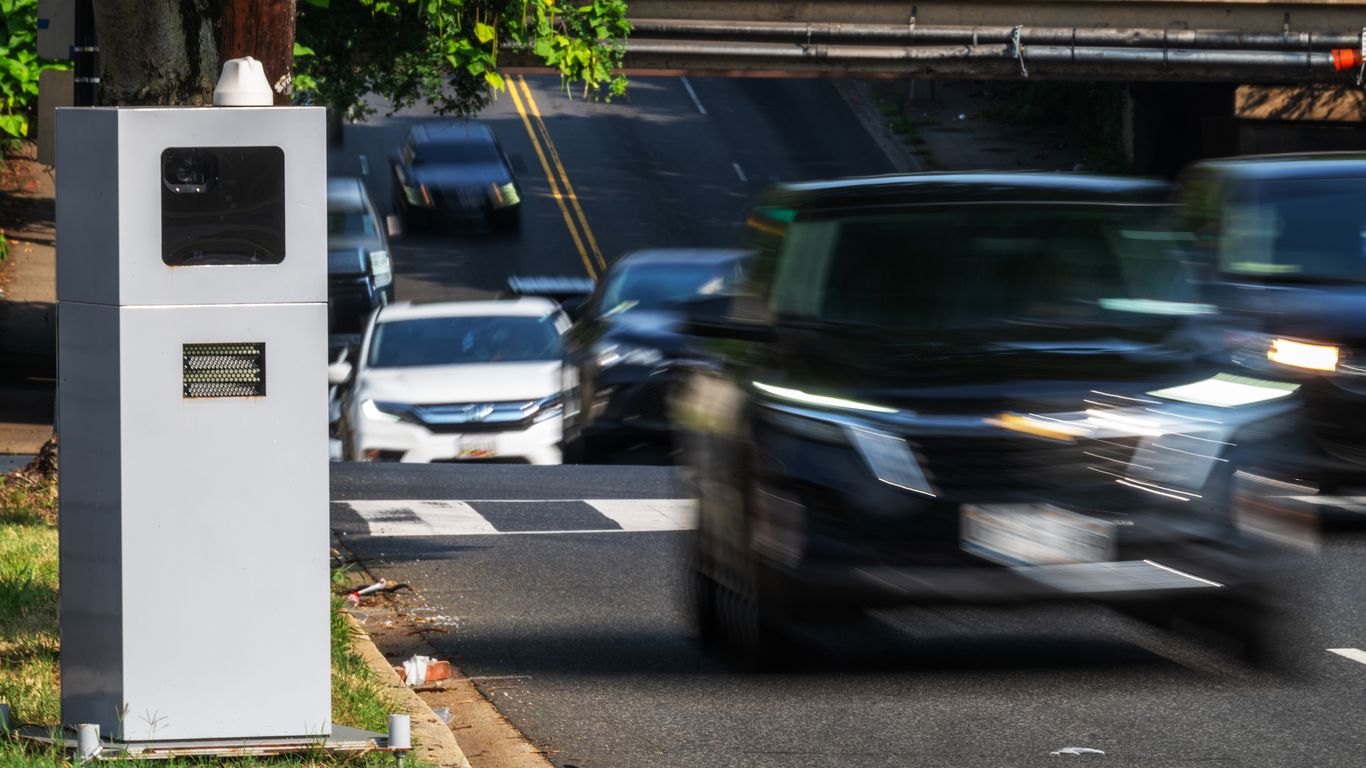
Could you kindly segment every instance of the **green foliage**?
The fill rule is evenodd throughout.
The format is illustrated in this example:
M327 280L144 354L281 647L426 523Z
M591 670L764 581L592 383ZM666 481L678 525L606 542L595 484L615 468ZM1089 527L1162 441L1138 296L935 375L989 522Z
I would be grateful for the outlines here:
M439 114L471 114L486 105L493 94L507 87L499 68L500 50L531 54L560 73L565 84L582 83L585 97L609 99L625 92L626 80L619 73L629 28L625 0L407 0L302 0L298 14L294 88L306 98L341 109L357 119L375 111L363 99L372 92L386 99L395 110L419 103L429 104Z
M1002 85L998 107L991 112L993 116L1009 124L1060 126L1070 143L1080 149L1083 164L1088 171L1103 173L1122 173L1130 170L1124 151L1122 141L1125 86L1121 83L1089 82L1021 82Z
M59 68L65 65L39 60L37 53L37 0L0 0L0 145L10 144L29 135L31 120L37 103L39 75L44 69Z

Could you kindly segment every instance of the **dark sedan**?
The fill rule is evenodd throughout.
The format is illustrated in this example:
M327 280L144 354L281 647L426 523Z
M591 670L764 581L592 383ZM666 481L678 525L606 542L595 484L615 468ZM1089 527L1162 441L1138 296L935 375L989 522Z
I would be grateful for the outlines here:
M327 216L328 224L329 336L330 359L345 345L357 343L371 312L394 299L392 263L384 224L362 181L353 177L335 177L328 180Z
M566 447L572 461L594 461L612 450L634 443L669 444L672 434L667 412L669 399L684 369L696 362L697 351L684 331L683 303L700 297L718 296L732 289L742 276L748 251L719 249L657 249L631 253L618 260L604 276L567 337L569 359L566 368Z
M770 193L750 219L756 250L746 288L722 313L695 313L689 330L715 340L720 368L696 370L674 414L689 431L687 452L700 502L694 562L698 627L702 638L762 662L798 622L855 616L865 608L902 604L1095 600L1163 621L1176 616L1210 624L1254 656L1266 650L1270 574L1262 560L1270 545L1230 514L1241 451L1271 440L1295 406L1292 386L1223 370L1206 322L1214 308L1198 301L1184 265L1170 254L1163 214L1169 191L1160 183L1097 177L1027 174L966 174L870 178L782 186Z
M482 220L495 230L511 231L520 228L521 193L507 157L487 125L471 121L458 122L422 122L411 129L398 156L391 159L395 180L395 209L410 224L425 225L466 220Z

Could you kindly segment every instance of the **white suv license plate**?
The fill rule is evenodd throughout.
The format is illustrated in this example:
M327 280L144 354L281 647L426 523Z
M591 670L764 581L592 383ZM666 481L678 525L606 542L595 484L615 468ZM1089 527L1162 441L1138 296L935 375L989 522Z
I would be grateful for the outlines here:
M492 458L497 456L497 443L496 438L485 436L461 436L456 438L456 459L475 459Z
M1115 558L1115 526L1109 522L1070 512L1048 504L1005 504L1001 505L963 505L960 511L961 546L966 551L1005 565L1048 565L1107 562Z

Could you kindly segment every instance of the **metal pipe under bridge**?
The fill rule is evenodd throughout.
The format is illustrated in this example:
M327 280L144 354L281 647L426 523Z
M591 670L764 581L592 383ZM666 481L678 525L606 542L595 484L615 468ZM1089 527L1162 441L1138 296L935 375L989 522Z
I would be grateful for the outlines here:
M968 0L964 2L845 0L806 2L699 0L627 0L634 31L627 43L627 74L709 74L715 76L884 76L913 78L1122 80L1261 83L1360 83L1366 43L1366 0L1228 0Z

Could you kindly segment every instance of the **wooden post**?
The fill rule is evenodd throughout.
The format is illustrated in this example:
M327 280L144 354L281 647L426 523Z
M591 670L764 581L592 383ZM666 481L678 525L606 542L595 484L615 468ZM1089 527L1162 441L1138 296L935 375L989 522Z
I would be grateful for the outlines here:
M220 61L249 56L261 61L268 79L275 93L275 105L290 105L293 91L291 86L296 6L295 0L225 0L221 28Z

